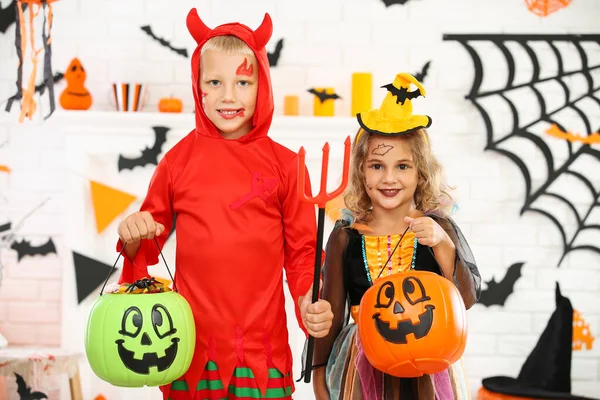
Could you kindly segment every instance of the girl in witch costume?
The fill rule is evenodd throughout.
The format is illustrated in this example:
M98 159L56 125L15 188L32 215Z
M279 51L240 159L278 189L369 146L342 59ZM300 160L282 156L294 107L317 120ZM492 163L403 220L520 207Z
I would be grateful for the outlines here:
M161 248L167 239L175 217L177 237L175 284L192 308L196 329L196 344L191 366L181 378L161 388L165 400L243 399L262 398L290 399L294 388L291 351L289 346L283 286L284 268L300 327L315 338L327 333L333 317L328 303L323 301L311 302L315 252L316 222L314 205L300 200L297 193L298 155L268 137L274 107L266 46L272 34L272 24L268 13L255 31L239 23L229 23L210 29L199 18L195 8L187 16L187 27L198 45L191 57L196 127L164 155L156 168L140 211L129 216L119 225L118 252L126 242L124 263L120 282L133 282L148 276L147 266L158 263L159 250L152 239L156 236Z
M333 324L327 336L316 340L313 360L314 370L313 386L317 400L342 399L363 400L398 399L440 400L469 398L466 380L460 361L441 373L415 378L396 378L375 370L369 363L361 349L356 324L348 321L349 316L358 322L358 309L363 294L377 278L411 269L431 271L452 280L460 291L467 309L477 302L480 291L480 276L468 244L457 225L450 219L448 207L452 202L448 187L443 180L441 166L432 153L425 128L430 126L431 120L428 116L412 115L412 98L425 95L425 89L411 74L401 73L396 76L393 84L384 86L388 91L380 109L358 114L359 130L353 145L349 186L344 195L345 206L353 213L353 220L338 220L328 240L324 265L322 298L330 302L334 313ZM411 83L418 88L410 92Z

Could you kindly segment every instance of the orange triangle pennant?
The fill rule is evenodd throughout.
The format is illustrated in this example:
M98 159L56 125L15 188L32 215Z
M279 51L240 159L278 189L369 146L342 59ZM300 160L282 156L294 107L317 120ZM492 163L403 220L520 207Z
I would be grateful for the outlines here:
M94 181L90 180L91 186L91 192L96 222L97 232L100 233L119 215L125 211L132 203L136 198L136 196L130 194Z
M0 165L0 172L3 172L10 173L11 171L9 167L5 165Z

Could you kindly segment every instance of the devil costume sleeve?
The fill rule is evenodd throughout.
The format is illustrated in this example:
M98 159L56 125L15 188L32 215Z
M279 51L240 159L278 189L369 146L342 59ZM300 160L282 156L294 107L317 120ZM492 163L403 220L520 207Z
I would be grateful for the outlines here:
M195 390L208 361L216 363L223 386L227 388L235 368L241 364L249 367L260 390L264 394L269 376L269 368L275 368L284 375L288 384L293 387L292 357L288 341L283 287L285 270L298 321L303 329L297 304L298 297L305 294L312 284L316 231L315 209L312 204L301 202L297 194L298 155L270 139L268 133L274 108L265 46L273 30L268 14L256 32L239 23L226 24L213 29L205 27L194 8L188 15L188 28L198 45L192 57L193 92L196 104L196 128L166 153L157 166L141 209L149 212L169 232L176 215L177 242L175 284L192 308L196 326L196 348L191 367L184 376L191 393ZM257 56L259 71L259 85L252 131L236 140L224 140L202 110L198 81L200 49L208 39L219 35L234 35L245 41ZM121 280L130 282L147 275L147 266L158 263L158 250L154 241L142 240L141 247L133 260L125 260ZM168 236L164 234L158 239L161 247ZM162 388L167 399L169 388Z

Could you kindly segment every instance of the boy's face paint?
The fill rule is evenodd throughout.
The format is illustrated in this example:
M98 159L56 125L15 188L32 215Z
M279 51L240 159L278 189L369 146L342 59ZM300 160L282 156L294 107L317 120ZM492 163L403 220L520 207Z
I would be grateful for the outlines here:
M255 112L258 87L258 75L254 66L258 63L253 55L228 54L220 51L208 50L202 57L202 61L200 81L200 88L204 112L212 123L216 126L222 136L227 139L236 139L248 133L252 128L252 118Z
M247 60L245 57L244 60L238 67L236 71L236 74L241 75L252 77L253 73L253 66L251 63L249 67L247 65Z
M412 203L418 181L418 173L411 149L407 142L398 137L382 137L374 134L369 140L369 145L366 159L363 165L363 170L365 177L365 188L374 208L392 210L402 205Z

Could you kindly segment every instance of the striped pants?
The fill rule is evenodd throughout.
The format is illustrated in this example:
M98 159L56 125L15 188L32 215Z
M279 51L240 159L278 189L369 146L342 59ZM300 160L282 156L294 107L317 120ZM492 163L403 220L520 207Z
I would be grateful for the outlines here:
M240 366L235 369L227 390L224 387L220 379L217 366L214 362L209 361L193 395L189 392L187 383L183 380L174 381L171 385L171 389L167 400L239 400L262 399L284 399L291 400L292 388L288 383L287 387L285 381L289 381L289 372L287 378L275 368L269 368L269 377L266 392L264 396L261 393L254 378L252 371L247 366Z

